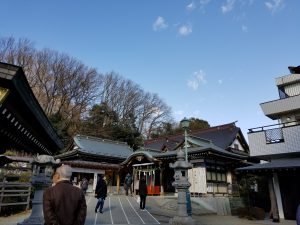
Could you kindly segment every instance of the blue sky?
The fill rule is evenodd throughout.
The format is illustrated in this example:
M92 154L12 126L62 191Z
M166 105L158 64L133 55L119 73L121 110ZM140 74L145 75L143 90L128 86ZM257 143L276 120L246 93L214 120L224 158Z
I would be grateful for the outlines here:
M27 38L34 42L37 49L48 48L63 52L78 59L88 66L96 68L102 73L114 71L138 84L146 91L158 94L172 109L175 120L179 121L184 117L194 117L206 120L213 126L238 121L237 126L241 127L246 139L248 129L276 123L263 115L259 103L279 99L275 83L275 78L289 73L287 66L300 66L300 28L300 1L296 0L176 0L108 0L72 1L54 0L48 1L26 0L2 0L1 5L0 36L4 37Z

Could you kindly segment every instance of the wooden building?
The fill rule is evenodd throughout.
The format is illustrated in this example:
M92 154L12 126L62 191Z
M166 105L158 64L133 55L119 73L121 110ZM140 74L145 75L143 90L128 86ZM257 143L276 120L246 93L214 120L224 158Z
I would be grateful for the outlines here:
M205 196L209 195L216 196L227 196L233 194L234 191L237 191L237 181L234 170L243 165L249 165L249 147L240 129L234 123L230 123L205 129L198 130L190 132L187 138L187 154L188 160L194 167L188 171L189 181L192 185L189 190L193 195L200 196ZM174 171L169 168L169 163L176 161L177 151L180 147L185 150L185 145L184 136L180 134L152 140L146 141L144 148L138 150L132 153L121 165L128 168L133 168L135 188L141 175L147 177L148 191L152 194L163 194L166 192L175 192L174 187L172 186Z
M17 66L0 62L0 141L0 154L4 153L8 150L13 150L25 152L29 155L34 154L42 154L53 155L63 148L63 144L48 119L34 95L29 85L23 70L22 68ZM1 157L3 163L6 160L5 157ZM10 162L12 160L9 160L5 162Z
M238 169L239 172L250 173L258 175L268 176L273 186L270 192L275 194L274 198L276 207L280 218L289 219L295 219L297 207L300 203L300 126L300 66L296 67L289 67L290 74L276 78L276 84L279 95L278 99L266 102L260 104L262 110L266 116L273 120L277 120L277 123L271 125L253 128L249 129L248 136L250 148L250 157L262 160L262 164L255 165Z
M83 178L87 178L89 181L89 191L93 191L95 188L97 180L97 175L101 174L104 175L109 187L109 191L115 193L119 193L122 180L124 176L125 170L124 173L121 169L120 163L124 161L132 152L132 151L126 143L114 141L93 137L81 135L76 135L73 139L73 143L65 152L55 156L56 159L60 159L63 164L67 164L71 166L73 170L72 180L74 184L78 185Z

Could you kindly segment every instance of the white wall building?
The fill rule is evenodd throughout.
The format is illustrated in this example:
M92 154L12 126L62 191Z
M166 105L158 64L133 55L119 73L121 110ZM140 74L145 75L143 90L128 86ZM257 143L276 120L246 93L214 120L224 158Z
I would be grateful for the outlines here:
M277 120L277 124L249 129L248 136L250 152L250 156L259 158L268 162L266 163L243 168L238 170L258 173L266 173L272 176L272 180L275 193L278 210L280 218L291 219L295 219L296 211L298 204L300 204L300 117L300 66L296 67L289 67L291 74L276 78L276 84L279 94L279 99L260 104L263 111L266 116L273 120Z

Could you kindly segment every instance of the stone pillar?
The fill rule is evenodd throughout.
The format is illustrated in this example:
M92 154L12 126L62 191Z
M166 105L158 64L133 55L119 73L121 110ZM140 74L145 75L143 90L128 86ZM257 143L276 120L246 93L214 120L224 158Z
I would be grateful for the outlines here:
M33 174L31 181L33 186L35 190L34 198L32 202L32 208L31 215L21 223L18 223L18 225L43 225L44 223L43 212L43 195L44 189L48 188L52 183L53 166L61 164L60 163L60 159L55 161L53 157L48 155L39 155L35 158L34 158L32 162Z
M175 170L174 177L175 181L171 184L177 189L178 193L178 211L177 216L169 220L169 225L196 225L195 221L192 217L187 214L187 195L188 189L191 185L188 181L188 169L192 168L192 165L186 161L185 162L185 157L183 151L180 149L177 154L177 160L174 164L170 164L170 168L172 168Z

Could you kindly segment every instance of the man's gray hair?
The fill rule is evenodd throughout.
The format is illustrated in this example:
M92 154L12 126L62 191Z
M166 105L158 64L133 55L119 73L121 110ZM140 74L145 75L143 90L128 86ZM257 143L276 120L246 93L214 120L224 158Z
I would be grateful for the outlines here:
M61 179L70 179L72 175L72 168L68 165L63 165L61 166L56 169L56 173L58 173L60 175Z

